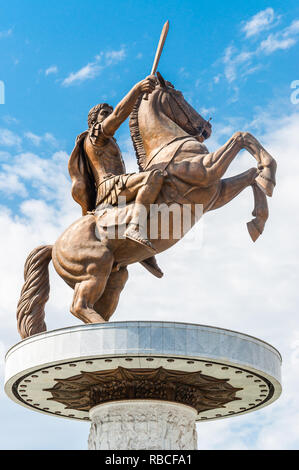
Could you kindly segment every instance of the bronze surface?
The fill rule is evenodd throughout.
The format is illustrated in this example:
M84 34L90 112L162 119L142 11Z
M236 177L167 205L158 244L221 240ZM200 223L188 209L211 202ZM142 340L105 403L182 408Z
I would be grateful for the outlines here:
M227 142L214 152L210 152L203 143L211 134L211 124L200 115L184 98L183 94L157 72L136 83L114 109L106 103L98 104L91 109L88 116L88 129L79 135L69 161L69 171L72 182L72 196L82 209L82 217L65 230L53 246L40 246L31 252L26 261L24 275L25 281L17 308L17 323L20 336L24 338L46 330L44 307L49 295L48 263L52 260L55 270L75 292L70 310L73 315L85 323L102 323L108 321L117 308L120 295L128 279L127 266L137 262L141 263L158 278L163 275L154 256L168 249L187 233L183 231L178 238L176 224L169 219L169 236L162 235L161 216L158 221L157 236L153 237L148 223L151 205L177 206L180 214L179 224L183 225L183 210L188 206L191 216L189 230L197 221L195 214L197 205L201 206L204 213L226 205L248 186L252 186L254 197L254 218L246 225L253 242L262 234L268 215L267 196L272 196L275 185L276 162L273 158L254 136L247 132L235 132ZM114 137L115 132L129 116L131 134L140 171L135 173L127 174L120 150ZM227 178L222 178L232 162L244 148L256 159L256 168L251 168L241 174ZM118 217L125 212L124 237L107 237L107 226L103 222L103 216L116 213ZM126 205L121 209L116 204L120 197L126 198ZM162 50L159 46L157 58ZM113 225L119 230L119 223ZM102 206L109 202L108 208ZM148 100L141 99L146 95Z
M197 372L185 372L173 370L168 370L162 367L155 369L130 369L119 367L116 369L93 372L87 372L83 371L79 374L65 379L54 379L58 382L51 388L44 389L52 394L51 400L61 403L68 409L87 411L91 408L102 403L119 400L148 399L166 400L180 403L194 407L199 412L225 407L225 404L239 399L235 394L243 388L234 388L228 383L228 379L220 379Z

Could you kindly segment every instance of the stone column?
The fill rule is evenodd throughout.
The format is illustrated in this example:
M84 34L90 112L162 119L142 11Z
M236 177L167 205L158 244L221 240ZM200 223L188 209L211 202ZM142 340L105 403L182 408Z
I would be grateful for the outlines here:
M90 410L89 415L92 422L88 442L89 450L192 450L197 449L197 435L195 421L197 414L196 410L189 406L177 403L157 400L141 400L135 399L110 402L95 406Z

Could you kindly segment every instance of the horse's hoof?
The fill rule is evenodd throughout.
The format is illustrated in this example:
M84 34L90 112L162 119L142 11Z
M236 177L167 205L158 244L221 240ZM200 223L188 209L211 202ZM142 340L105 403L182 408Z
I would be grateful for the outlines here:
M261 233L254 222L254 220L251 221L247 223L247 228L251 238L253 241L254 242L256 241L261 234Z
M255 181L261 190L269 197L270 197L274 194L273 193L275 187L275 184L270 180L262 175L262 173L261 173L256 177Z

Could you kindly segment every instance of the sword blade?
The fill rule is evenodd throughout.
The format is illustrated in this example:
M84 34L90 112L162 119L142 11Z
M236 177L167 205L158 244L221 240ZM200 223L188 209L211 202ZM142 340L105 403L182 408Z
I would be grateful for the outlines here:
M169 28L169 21L167 20L163 27L157 49L151 72L151 75L154 75L156 73L158 65L161 55L165 42Z

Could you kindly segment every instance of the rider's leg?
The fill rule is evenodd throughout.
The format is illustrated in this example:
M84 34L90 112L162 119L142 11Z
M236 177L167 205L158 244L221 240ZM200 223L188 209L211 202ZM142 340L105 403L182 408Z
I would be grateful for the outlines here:
M94 310L94 305L104 292L108 278L112 268L114 258L111 252L107 248L103 248L103 253L99 260L89 260L89 263L86 268L86 275L87 279L76 284L75 287L73 301L70 312L85 323L96 323L105 321L101 315Z
M154 249L147 237L146 225L148 213L150 209L150 205L154 203L161 189L164 178L162 170L154 170L152 171L144 172L132 175L128 180L126 188L118 195L126 197L127 202L135 198L135 202L132 217L125 233L125 236L154 250Z
M94 306L94 310L107 322L116 309L119 301L119 297L128 279L128 271L125 267L118 270L120 271L111 272L104 291L100 299L96 302Z

